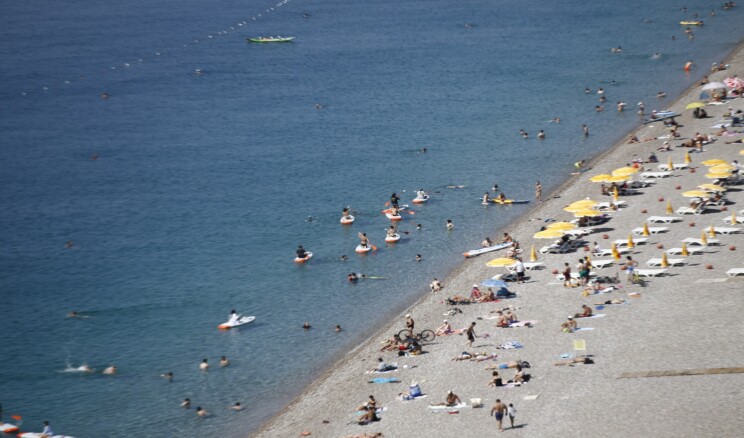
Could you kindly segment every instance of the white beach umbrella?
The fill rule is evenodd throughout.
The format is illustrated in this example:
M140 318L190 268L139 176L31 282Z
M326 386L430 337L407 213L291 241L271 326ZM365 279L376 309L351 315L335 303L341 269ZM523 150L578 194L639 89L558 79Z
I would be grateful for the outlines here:
M725 83L719 82L712 82L703 86L702 90L712 90L725 89L726 87Z

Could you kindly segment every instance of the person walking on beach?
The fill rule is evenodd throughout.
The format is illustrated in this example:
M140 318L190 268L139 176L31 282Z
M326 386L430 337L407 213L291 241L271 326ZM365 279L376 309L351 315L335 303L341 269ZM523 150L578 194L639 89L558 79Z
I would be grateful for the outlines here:
M517 411L514 407L512 403L511 402L508 406L507 411L510 422L510 426L513 430L514 426L514 420L517 413Z
M571 268L569 264L570 263L565 263L563 274L564 278L564 287L572 287L571 282Z
M476 333L475 335L474 328L477 322L472 322L470 326L468 328L466 332L467 337L468 341L467 342L467 346L468 348L472 347L472 345L475 339Z
M535 197L537 202L541 202L542 200L542 187L540 181L537 181L535 187Z
M499 399L497 399L494 405L491 410L491 414L495 417L500 431L504 432L503 424L503 420L504 416L508 411L507 406Z
M639 264L634 260L633 260L631 256L627 256L626 258L627 260L625 266L626 264L627 282L632 284L634 275L635 267Z

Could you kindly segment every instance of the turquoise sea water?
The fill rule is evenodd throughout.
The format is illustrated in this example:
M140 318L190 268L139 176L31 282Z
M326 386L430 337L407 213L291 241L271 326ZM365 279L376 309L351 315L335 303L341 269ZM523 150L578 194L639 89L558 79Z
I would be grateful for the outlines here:
M743 37L741 8L722 12L719 2L688 1L686 14L678 2L484 1L290 1L285 4L257 1L58 2L42 1L7 3L0 19L0 142L0 295L2 299L0 374L0 400L6 412L22 414L28 430L40 429L42 420L50 419L57 432L83 437L243 436L274 414L330 363L370 335L373 329L422 295L432 277L442 278L462 260L460 255L529 207L482 207L477 199L496 182L513 198L532 198L535 179L541 180L546 193L566 179L574 161L599 154L639 123L632 107L643 100L649 110L666 107L654 94L665 89L670 99L696 81ZM393 191L409 202L418 187L431 192L432 200L399 226L409 233L393 248L382 243L388 222L379 212ZM228 333L215 330L232 309L258 316L254 324ZM117 377L61 372L84 362L100 370L113 363L121 370ZM367 232L380 251L364 257L353 253L359 231ZM700 13L706 24L688 41L677 21ZM245 36L295 35L292 44L247 44ZM216 415L204 420L177 406L185 396ZM305 267L291 263L298 243L316 254ZM341 209L349 204L356 213L357 223L345 229L338 224ZM583 89L606 88L607 111L594 113L597 97ZM344 280L350 271L386 277L350 285ZM64 315L75 308L91 318L70 321ZM686 77L680 68L690 58L699 68ZM239 400L249 409L235 413L224 408ZM202 357L214 365L208 374L197 371ZM216 369L221 354L231 358L231 367ZM618 99L631 108L621 115L613 110ZM171 384L157 377L168 370L176 374ZM533 140L520 139L518 129L528 129ZM443 228L448 217L457 225L451 233ZM548 134L544 142L533 139L540 128ZM588 140L581 135L581 124L591 127ZM315 327L307 333L299 328L305 320Z

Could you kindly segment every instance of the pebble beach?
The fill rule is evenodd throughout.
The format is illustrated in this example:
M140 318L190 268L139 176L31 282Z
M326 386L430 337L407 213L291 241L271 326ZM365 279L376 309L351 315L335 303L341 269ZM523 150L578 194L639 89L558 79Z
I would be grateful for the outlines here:
M691 203L682 193L712 182L703 161L719 158L727 163L744 158L742 143L727 143L744 137L744 133L716 136L727 112L744 109L744 98L730 98L719 104L706 104L707 118L695 119L686 105L697 101L702 87L696 84L673 103L647 102L646 111L668 109L678 113L680 139L668 139L669 129L661 122L646 123L585 167L586 171L570 177L560 189L546 194L529 212L505 228L493 230L490 237L496 242L505 231L520 242L525 262L531 252L553 242L531 237L553 221L570 221L574 215L562 210L570 203L587 198L611 202L612 196L601 196L599 184L587 181L592 175L607 174L655 151L659 163L643 163L635 181L645 172L660 172L659 165L685 163L686 154L690 159L688 166L637 190L636 194L618 198L627 205L611 213L611 220L594 228L582 239L608 249L614 240L627 240L634 228L663 226L669 229L652 235L606 267L593 269L597 275L621 279L612 293L586 294L583 287L566 287L555 276L567 262L573 267L580 258L592 254L583 247L563 254L537 254L543 266L527 272L525 284L507 283L516 298L484 303L452 306L444 303L445 297L468 296L473 285L508 271L504 268L486 267L488 260L506 255L502 250L469 259L442 281L445 290L429 294L343 358L252 437L316 436L321 437L403 437L489 436L499 433L490 411L496 399L513 404L518 412L513 430L505 419L506 436L644 436L667 437L694 436L738 436L744 423L739 413L744 409L741 337L744 276L727 276L729 269L744 268L744 224L729 224L732 214L744 217L744 184L728 185L726 205L710 207L701 214L666 214L669 204L674 211ZM437 329L445 318L458 330L476 322L476 343L469 349L464 335L439 336L432 342L423 344L424 354L398 357L394 352L380 352L381 343L405 327L404 316L410 312L418 329ZM712 241L690 256L668 255L668 259L682 259L680 265L667 267L664 275L645 278L645 285L628 283L619 265L628 254L639 263L637 269L654 269L646 262L683 243L684 239L705 236ZM530 381L516 388L488 387L491 371L485 367L509 361L529 361ZM744 74L744 46L739 45L727 59L728 69L708 74L710 82ZM560 329L567 316L580 312L584 303L605 317L579 320L579 326L594 329L567 334ZM495 328L494 311L510 306L522 320L534 320L532 327ZM399 365L399 370L383 375L399 379L398 383L370 384L378 357ZM359 426L357 409L371 394L376 398L380 421ZM698 132L715 139L698 152L678 146ZM442 402L451 390L468 406L432 411L428 405ZM483 361L452 361L464 351L498 355L495 359ZM588 354L595 363L555 367L556 361ZM404 401L399 397L415 381L427 397ZM668 224L646 222L650 216L677 216L681 219ZM710 227L740 229L729 234L710 234ZM524 348L502 350L498 345L517 340ZM616 298L626 302L597 308L595 304ZM669 82L686 74L680 69L669 73ZM656 152L666 140L671 143L671 152ZM584 341L586 351L573 351L577 340ZM500 374L508 380L515 370L507 369ZM642 141L631 144L627 141L635 134ZM444 316L454 306L463 312ZM473 399L480 399L484 407L473 407ZM744 131L740 125L727 130ZM613 255L591 259L613 259Z

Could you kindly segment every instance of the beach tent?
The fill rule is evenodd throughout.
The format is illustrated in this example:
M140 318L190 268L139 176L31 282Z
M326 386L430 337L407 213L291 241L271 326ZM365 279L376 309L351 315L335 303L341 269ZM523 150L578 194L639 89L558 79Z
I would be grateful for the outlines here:
M513 292L509 291L507 285L504 281L492 279L488 279L481 282L481 285L485 287L489 287L493 289L496 297L503 298L516 296Z

